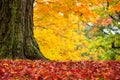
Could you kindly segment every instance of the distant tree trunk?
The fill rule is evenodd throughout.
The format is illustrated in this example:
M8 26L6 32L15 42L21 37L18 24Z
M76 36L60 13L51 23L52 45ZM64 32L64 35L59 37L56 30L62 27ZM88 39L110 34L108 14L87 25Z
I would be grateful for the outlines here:
M45 59L45 58L40 51L37 43L34 37L33 32L33 4L34 0L0 0L0 59Z

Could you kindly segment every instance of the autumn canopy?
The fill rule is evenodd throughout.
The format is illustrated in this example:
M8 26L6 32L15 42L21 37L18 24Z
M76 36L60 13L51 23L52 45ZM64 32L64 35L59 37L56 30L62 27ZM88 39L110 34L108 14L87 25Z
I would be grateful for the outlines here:
M34 7L34 33L40 48L45 57L46 57L52 60L91 60L89 59L97 60L104 57L104 59L111 59L110 55L114 56L113 52L112 47L113 38L114 38L118 35L114 35L106 36L103 31L111 25L117 26L117 28L119 28L119 24L115 24L118 23L120 20L120 1L118 0L36 0L36 3ZM108 55L107 56L109 55L109 58L104 56ZM118 60L118 55L117 58ZM57 59L56 57L57 55Z

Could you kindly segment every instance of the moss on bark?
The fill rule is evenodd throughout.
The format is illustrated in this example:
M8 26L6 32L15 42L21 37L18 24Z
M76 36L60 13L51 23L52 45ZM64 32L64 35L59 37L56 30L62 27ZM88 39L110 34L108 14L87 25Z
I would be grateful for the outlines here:
M17 59L15 58L24 59L46 59L42 54L40 51L36 41L34 37L33 30L33 4L34 0L0 0L0 59Z

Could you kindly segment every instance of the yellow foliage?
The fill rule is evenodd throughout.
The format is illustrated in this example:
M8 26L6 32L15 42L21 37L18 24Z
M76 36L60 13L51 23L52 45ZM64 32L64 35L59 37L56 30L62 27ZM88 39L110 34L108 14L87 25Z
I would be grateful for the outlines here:
M87 48L85 48L87 46L88 46L89 43L87 41L83 41L85 40L84 36L80 35L82 36L77 35L75 32L70 32L72 31L67 32L65 36L61 37L63 36L56 35L53 31L54 30L47 29L49 30L39 28L35 28L34 31L35 36L38 42L39 46L45 57L46 57L52 60L81 60L81 56L78 55L82 54L80 53L87 52ZM76 46L76 45L80 45L83 46L84 48L79 49L77 51Z
M37 0L37 2L38 2L34 8L34 32L35 38L36 38L40 48L45 57L46 57L52 60L89 60L89 57L85 55L82 56L82 54L90 52L88 53L93 56L97 61L99 54L104 52L102 49L98 51L96 50L89 52L88 48L91 47L92 43L89 43L86 39L84 35L83 28L84 28L82 22L80 25L80 21L83 22L89 22L87 21L95 22L99 16L98 15L95 11L92 10L93 5L97 6L99 3L99 6L103 2L107 0L77 0L79 1L77 3L76 0ZM96 42L95 45L99 46L99 43ZM107 1L111 2L113 0L108 0ZM94 29L94 31L97 31L97 29ZM84 5L82 4L83 2L84 4ZM117 8L119 8L118 6Z

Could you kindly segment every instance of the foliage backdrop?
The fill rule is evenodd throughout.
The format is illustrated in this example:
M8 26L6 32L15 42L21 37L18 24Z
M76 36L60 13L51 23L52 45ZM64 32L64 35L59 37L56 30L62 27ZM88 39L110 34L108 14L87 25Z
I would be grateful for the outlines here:
M112 24L112 20L109 15L114 15L116 11L119 12L120 10L120 4L119 0L71 0L37 0L34 9L34 27L35 25L34 32L35 36L38 42L40 48L42 52L45 56L46 57L52 60L98 60L104 58L102 59L108 59L108 57L106 58L106 53L110 54L112 51L110 50L112 46L112 41L110 38L107 41L108 37L98 36L100 35L96 36L94 35L99 33L101 25L102 26L106 27L110 24ZM88 23L91 23L91 26L88 26ZM104 46L100 48L99 46ZM108 56L111 58L110 55L107 55ZM89 38L87 37L88 35L89 37Z

